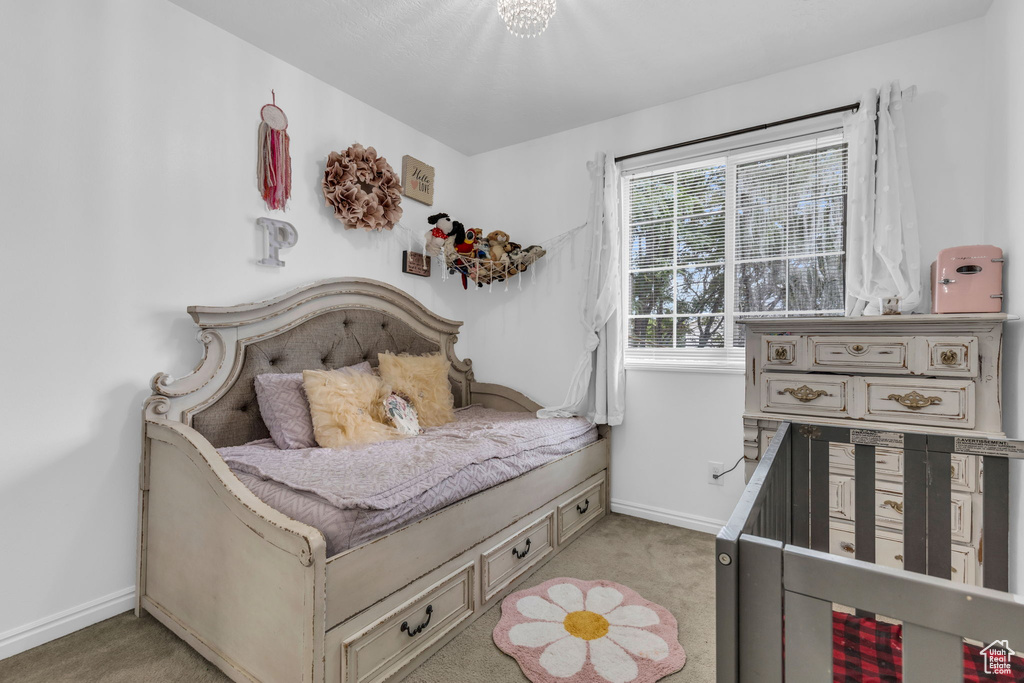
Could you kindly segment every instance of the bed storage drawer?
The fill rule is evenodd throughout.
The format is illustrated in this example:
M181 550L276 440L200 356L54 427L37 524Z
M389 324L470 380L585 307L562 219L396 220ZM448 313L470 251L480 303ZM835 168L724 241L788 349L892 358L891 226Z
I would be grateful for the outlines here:
M495 595L553 551L554 513L550 512L543 517L518 530L511 536L481 555L481 589L484 603Z
M908 361L911 339L902 337L876 337L856 336L846 337L824 336L811 336L810 341L810 369L821 371L883 372L904 373L908 372Z
M815 416L848 417L849 377L836 375L794 375L779 373L765 373L761 379L761 403L763 411Z
M558 544L564 543L577 533L591 520L602 515L605 507L606 489L606 480L603 472L599 481L573 497L568 501L559 505L557 510Z
M970 379L862 378L863 388L861 399L864 417L870 420L965 428L972 429L975 423L975 384Z
M377 683L386 679L400 667L472 615L474 608L474 563L470 563L430 587L393 611L380 621L345 640L343 644L344 683Z

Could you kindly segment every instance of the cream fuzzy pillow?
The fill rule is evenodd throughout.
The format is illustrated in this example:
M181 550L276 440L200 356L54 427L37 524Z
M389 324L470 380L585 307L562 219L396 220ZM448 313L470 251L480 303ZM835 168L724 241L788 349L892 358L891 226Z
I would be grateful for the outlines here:
M321 447L334 449L356 444L370 443L403 437L396 428L383 423L383 402L392 392L378 376L344 369L330 371L303 370L303 384L309 403L315 438Z
M441 353L413 356L406 354L396 355L389 353L378 354L380 376L393 390L409 397L418 415L419 423L422 427L431 427L444 425L454 420L454 400L448 378L450 363Z

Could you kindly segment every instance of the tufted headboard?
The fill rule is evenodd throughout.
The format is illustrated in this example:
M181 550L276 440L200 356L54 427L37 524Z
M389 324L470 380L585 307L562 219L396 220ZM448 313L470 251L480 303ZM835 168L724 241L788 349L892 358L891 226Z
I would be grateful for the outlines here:
M177 418L191 425L215 447L237 445L270 435L260 415L253 379L259 374L271 372L292 373L308 369L332 369L367 361L377 366L377 354L384 351L415 354L445 352L453 365L449 375L456 406L467 404L472 376L471 361L460 361L454 354L454 346L461 323L433 314L407 294L387 284L365 279L342 278L318 282L265 302L232 307L189 307L189 312L200 327L199 337L205 347L204 358L193 373L176 381L161 373L151 382L155 393L146 403L146 416Z

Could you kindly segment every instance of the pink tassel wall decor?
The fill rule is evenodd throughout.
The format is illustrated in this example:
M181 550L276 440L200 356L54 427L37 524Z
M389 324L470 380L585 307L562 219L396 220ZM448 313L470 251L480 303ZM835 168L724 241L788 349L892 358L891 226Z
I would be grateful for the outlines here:
M291 182L291 162L289 148L289 137L286 131L288 123L286 115L276 104L276 96L272 90L272 103L264 106L261 110L261 121L258 134L259 141L257 177L260 190L268 210L284 210L286 202L290 198Z

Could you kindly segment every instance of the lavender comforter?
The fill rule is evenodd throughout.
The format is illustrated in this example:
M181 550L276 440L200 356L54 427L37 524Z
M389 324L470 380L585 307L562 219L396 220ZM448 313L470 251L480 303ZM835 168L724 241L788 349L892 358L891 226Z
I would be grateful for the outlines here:
M281 451L268 439L218 450L231 469L255 495L290 517L318 528L325 535L329 556L391 532L448 505L582 448L598 439L596 429L582 418L537 419L532 413L508 413L472 406L457 411L454 423L430 429L418 437L335 450L319 448Z

